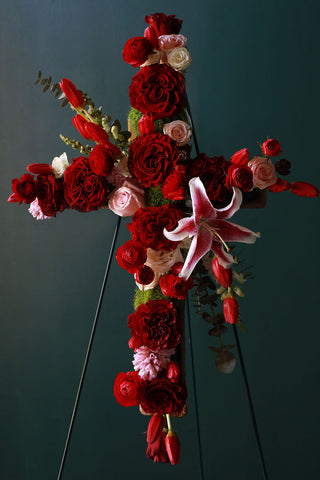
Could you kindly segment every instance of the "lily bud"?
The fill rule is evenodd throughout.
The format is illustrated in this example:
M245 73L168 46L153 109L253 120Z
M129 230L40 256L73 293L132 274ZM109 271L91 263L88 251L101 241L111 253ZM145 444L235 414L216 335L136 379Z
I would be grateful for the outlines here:
M180 451L180 443L177 434L171 430L170 429L165 439L165 445L169 460L172 465L176 465L179 463Z
M167 378L171 380L172 382L177 383L179 382L180 376L180 369L178 365L173 361L172 361L168 364L167 371Z
M230 162L235 165L245 165L248 163L249 157L249 151L247 148L243 148L232 155Z
M225 319L225 321L231 324L236 324L238 321L239 310L238 303L235 297L231 296L227 296L223 301L223 311Z
M148 444L152 444L158 440L162 433L162 431L164 427L164 416L156 413L151 418L148 425L147 434L147 440Z
M212 269L215 276L218 281L222 286L226 288L231 286L232 280L232 269L227 269L221 265L220 264L217 257L214 257L214 258L212 262Z
M53 173L53 169L51 165L43 163L34 163L36 164L31 164L27 166L27 170L31 173L41 175L49 175Z

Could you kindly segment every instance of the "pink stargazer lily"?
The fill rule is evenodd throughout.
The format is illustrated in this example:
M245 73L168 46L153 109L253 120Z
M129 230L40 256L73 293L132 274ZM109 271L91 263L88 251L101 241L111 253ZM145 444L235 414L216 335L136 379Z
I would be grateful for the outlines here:
M200 178L196 177L191 179L189 183L191 197L193 208L193 215L180 220L175 230L171 231L164 230L164 234L169 240L176 241L180 241L188 236L193 238L183 267L179 275L181 278L188 279L199 260L211 249L218 259L220 264L226 268L230 267L234 261L232 255L226 251L230 250L225 243L233 241L247 243L254 243L257 237L260 237L260 233L255 233L248 229L225 220L231 217L240 208L242 201L242 194L240 190L236 188L233 189L233 196L229 205L221 209L217 209L213 207L208 197L204 186Z

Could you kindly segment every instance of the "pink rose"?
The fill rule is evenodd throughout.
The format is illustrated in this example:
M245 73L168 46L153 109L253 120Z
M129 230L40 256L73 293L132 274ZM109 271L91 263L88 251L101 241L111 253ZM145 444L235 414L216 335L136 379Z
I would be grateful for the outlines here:
M276 183L277 181L277 174L274 166L271 160L265 158L260 156L257 156L248 162L248 166L249 166L253 174L253 182L254 186L260 189L264 189Z
M181 120L176 120L171 122L164 125L163 129L163 133L168 136L172 139L176 141L178 146L182 146L187 144L191 138L192 132L191 127L185 122Z
M145 203L144 192L142 188L136 186L135 183L129 181L125 181L122 186L118 188L112 192L109 198L108 207L116 214L123 217L130 216L134 214L139 208L145 208Z
M169 50L178 47L185 47L185 46L187 42L187 38L184 36L180 34L172 34L170 35L162 35L158 37L159 47L164 50Z

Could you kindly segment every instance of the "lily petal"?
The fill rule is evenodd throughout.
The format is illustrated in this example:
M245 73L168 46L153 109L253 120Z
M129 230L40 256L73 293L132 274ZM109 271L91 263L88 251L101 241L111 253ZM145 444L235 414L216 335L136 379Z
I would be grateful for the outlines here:
M178 225L174 230L170 231L166 229L163 230L164 236L170 240L173 241L180 241L187 237L188 236L196 235L197 231L193 217L186 217L180 220L179 219Z
M213 219L217 218L216 211L217 211L212 205L208 197L204 186L202 182L199 177L194 177L189 182L190 193L193 206L194 217L196 224L200 218L209 219Z
M234 214L237 210L238 211L241 205L243 199L241 190L237 188L233 188L233 196L231 201L230 204L225 207L221 209L216 209L217 218L220 219L224 219L231 218Z
M222 243L214 240L212 242L211 249L218 259L220 265L224 266L222 267L228 268L234 263L234 259L232 255L224 250Z
M224 241L228 242L232 242L234 241L246 243L250 244L255 242L257 238L260 238L260 233L256 233L246 228L228 221L222 220L216 220L212 223L214 224L214 228L217 232L222 237Z
M212 243L212 234L207 230L203 228L199 228L198 235L195 235L191 243L184 265L179 275L180 278L187 280L190 276L192 272L196 265L203 256L211 249Z

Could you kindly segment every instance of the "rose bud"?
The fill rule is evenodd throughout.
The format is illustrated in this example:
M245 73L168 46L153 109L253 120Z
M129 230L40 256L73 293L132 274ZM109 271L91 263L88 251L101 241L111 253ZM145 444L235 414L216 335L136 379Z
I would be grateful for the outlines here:
M43 163L34 163L36 164L31 164L27 166L27 170L31 173L41 175L48 175L53 173L53 169L51 165Z
M249 151L247 148L243 148L235 153L236 154L233 154L230 160L231 163L238 166L247 164L247 163L249 159Z
M212 262L212 268L214 275L218 281L222 286L226 288L231 286L232 280L232 269L230 268L228 269L222 266L219 262L217 257L214 257L213 261Z
M313 185L309 183L301 181L296 181L291 184L289 190L296 195L300 196L309 197L318 197L319 193L319 190Z
M155 275L153 271L149 266L145 265L139 267L138 268L135 273L134 276L136 282L142 285L149 285L154 279Z
M141 134L150 134L155 132L155 125L153 120L150 116L146 115L143 115L138 122L138 127Z
M223 312L225 319L226 322L232 324L236 324L238 321L239 310L238 303L235 297L234 297L230 295L230 296L225 297L223 301Z
M163 415L157 414L157 413L153 415L152 416L149 422L147 432L147 440L148 444L151 444L158 440L159 436L161 436L165 421Z
M278 141L274 139L268 139L263 143L261 147L264 154L270 156L274 156L274 157L279 155L281 151L281 147Z
M170 429L165 439L165 445L169 460L172 465L176 465L179 463L180 451L180 443L177 434L171 430Z
M65 78L59 82L59 84L61 89L73 107L78 108L84 107L85 103L85 101L80 90L77 90L74 84L69 80Z
M180 369L176 362L172 361L171 361L168 366L167 369L167 378L174 382L174 383L178 383L180 378Z

